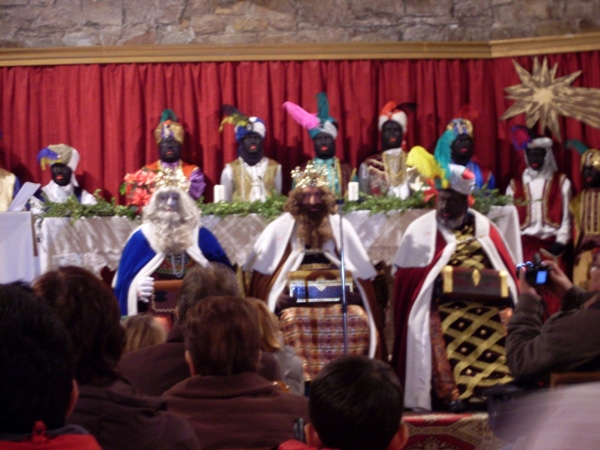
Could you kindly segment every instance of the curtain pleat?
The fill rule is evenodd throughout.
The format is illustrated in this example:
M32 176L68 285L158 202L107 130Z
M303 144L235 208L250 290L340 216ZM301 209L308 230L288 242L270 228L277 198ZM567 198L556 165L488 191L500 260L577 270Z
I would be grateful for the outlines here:
M339 136L336 143L338 156L356 167L379 148L378 111L388 101L414 103L415 109L410 112L407 138L409 146L422 145L433 152L436 142L449 120L458 115L463 105L469 104L477 114L475 122L475 159L494 173L501 189L523 169L522 155L511 150L509 132L511 125L525 123L523 115L502 122L498 119L513 102L505 98L504 88L520 83L510 57L490 60L372 60L106 64L0 68L0 117L2 165L16 173L24 181L49 182L50 174L41 170L36 161L37 151L50 144L67 143L78 149L82 157L77 172L79 182L89 191L101 188L107 198L117 195L123 176L159 158L153 132L164 108L173 109L187 130L182 159L202 167L208 181L207 200L212 200L212 186L219 181L223 165L237 157L237 147L230 124L219 133L221 104L230 103L245 113L262 118L266 123L265 154L283 164L285 191L290 187L289 171L312 156L313 146L308 134L283 111L282 103L289 100L312 112L316 112L316 93L322 91L328 94L331 116L339 121ZM550 66L558 63L557 78L582 69L573 86L600 88L600 51L547 55ZM563 139L579 139L594 147L600 146L600 131L575 120L560 118ZM573 181L576 188L581 188L578 154L557 145L555 152L559 166ZM532 57L516 57L516 61L530 72L533 65Z

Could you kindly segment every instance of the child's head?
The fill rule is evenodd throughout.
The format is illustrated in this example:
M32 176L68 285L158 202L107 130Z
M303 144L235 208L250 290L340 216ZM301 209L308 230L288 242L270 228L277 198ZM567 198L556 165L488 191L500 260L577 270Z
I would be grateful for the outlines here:
M312 383L310 388L309 407L310 424L305 428L309 445L344 450L375 450L400 449L405 443L407 436L406 428L401 422L403 407L403 390L392 368L384 362L361 356L345 356L334 360L324 367Z
M160 344L166 342L167 336L167 332L164 326L153 316L147 313L141 313L127 318L123 325L126 335L126 341L124 353L135 351L150 346Z

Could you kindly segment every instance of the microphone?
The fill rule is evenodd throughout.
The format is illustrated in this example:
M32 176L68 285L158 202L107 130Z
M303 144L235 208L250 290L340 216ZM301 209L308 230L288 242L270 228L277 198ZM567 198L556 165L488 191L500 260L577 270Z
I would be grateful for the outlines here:
M343 336L344 354L348 355L349 351L348 332L348 321L347 317L348 313L348 306L346 294L346 281L345 260L344 245L343 222L343 207L344 201L343 196L336 199L336 204L338 205L338 209L340 234L340 265L342 289L342 299L341 297Z

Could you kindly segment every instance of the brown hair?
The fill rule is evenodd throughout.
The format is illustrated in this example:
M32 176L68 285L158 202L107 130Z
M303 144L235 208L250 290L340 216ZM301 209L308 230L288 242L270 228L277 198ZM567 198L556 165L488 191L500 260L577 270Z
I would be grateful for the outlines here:
M167 337L167 333L165 329L151 314L141 313L127 318L123 325L125 331L126 339L125 348L123 353L131 352L139 349L166 342Z
M257 312L249 302L241 297L227 296L216 296L206 298L192 306L187 313L184 331L186 346L197 374L205 376L210 375L224 376L247 372L257 372L260 349L260 335Z
M72 338L76 363L75 377L79 384L84 385L91 384L101 386L111 384L118 376L116 368L124 347L125 333L120 323L120 309L112 291L106 284L87 270L73 266L66 266L53 271L46 272L33 282L33 291L55 311L66 326Z
M265 301L256 298L249 297L245 298L250 302L257 311L261 338L261 342L260 346L262 351L269 352L274 352L280 350L283 346L280 337L280 333L277 316L272 312L269 309Z
M321 249L324 243L333 238L333 231L327 215L336 213L337 207L335 197L328 188L322 187L317 188L321 194L321 203L318 207L318 211L306 213L305 206L302 202L303 200L304 188L298 187L292 191L284 207L284 211L288 212L293 215L296 220L297 230L297 234L301 242L308 248L317 249Z
M195 265L185 274L177 299L177 319L179 324L185 323L186 318L188 311L194 304L203 299L210 296L237 296L240 294L237 279L234 271L222 263L210 262L207 266Z
M301 212L303 193L303 187L297 187L291 191L284 206L284 211L289 212L294 216L298 216ZM321 193L321 202L325 207L328 214L335 214L337 210L336 198L329 188L322 187L318 187Z

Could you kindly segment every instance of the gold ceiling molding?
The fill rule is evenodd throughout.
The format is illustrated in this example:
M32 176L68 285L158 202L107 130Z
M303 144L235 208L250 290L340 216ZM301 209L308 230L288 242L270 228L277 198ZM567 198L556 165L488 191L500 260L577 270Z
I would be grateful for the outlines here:
M580 52L600 50L600 32L594 32L592 33L573 34L557 36L550 36L534 38L526 38L502 40L490 41L491 53L490 57L495 58L525 56L530 56L550 54Z
M418 42L338 43L253 44L241 45L163 45L141 46L87 47L35 48L0 49L0 66L24 66L80 64L192 62L223 61L324 60L393 59L483 59L600 50L600 32L570 35L482 42Z

